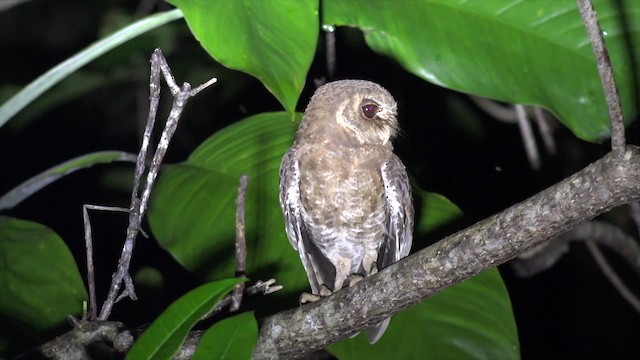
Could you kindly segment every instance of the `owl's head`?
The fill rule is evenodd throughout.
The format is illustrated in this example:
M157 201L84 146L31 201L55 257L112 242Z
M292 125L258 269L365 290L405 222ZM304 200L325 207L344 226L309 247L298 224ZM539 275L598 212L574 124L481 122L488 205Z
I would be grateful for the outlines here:
M342 130L360 144L377 144L386 145L398 134L397 104L390 93L380 85L369 81L359 80L342 80L328 83L318 88L312 97L304 115L314 113L313 117L324 122L323 126L337 127Z

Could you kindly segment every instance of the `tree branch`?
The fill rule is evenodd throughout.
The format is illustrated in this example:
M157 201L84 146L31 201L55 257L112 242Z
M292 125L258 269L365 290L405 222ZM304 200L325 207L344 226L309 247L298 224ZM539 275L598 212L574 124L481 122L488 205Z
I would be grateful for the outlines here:
M640 147L627 146L621 157L613 151L574 175L532 197L412 255L351 287L342 290L325 299L276 314L264 320L254 354L254 359L273 358L296 358L320 349L377 323L453 285L461 282L487 269L506 262L526 250L539 245L571 229L578 224L618 206L640 198Z
M577 0L578 6L594 52L597 68L601 81L610 117L611 125L611 141L612 151L620 156L624 153L625 139L625 131L619 95L610 60L601 29L594 9L591 0Z

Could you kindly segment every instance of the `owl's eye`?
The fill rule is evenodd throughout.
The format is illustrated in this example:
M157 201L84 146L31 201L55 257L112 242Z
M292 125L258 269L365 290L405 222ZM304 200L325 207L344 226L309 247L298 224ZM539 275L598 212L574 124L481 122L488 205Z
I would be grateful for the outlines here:
M369 119L373 119L376 115L378 111L378 105L370 103L363 105L361 109L364 116Z

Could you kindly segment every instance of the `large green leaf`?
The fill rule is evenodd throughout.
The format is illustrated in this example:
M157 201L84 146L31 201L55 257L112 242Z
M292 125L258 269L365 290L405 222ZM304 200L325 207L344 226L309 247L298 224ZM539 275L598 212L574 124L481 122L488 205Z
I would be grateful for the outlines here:
M256 115L234 124L215 134L203 143L190 157L186 163L169 167L161 176L154 192L149 214L151 228L162 245L187 268L214 278L232 275L234 270L234 257L233 248L235 233L234 216L238 177L242 174L249 175L246 222L248 249L248 274L253 277L262 270L267 277L275 277L289 295L308 290L307 280L297 255L287 240L277 198L278 186L278 170L282 155L291 144L297 123L292 123L285 112ZM428 345L438 346L434 353L462 354L468 346L480 347L474 354L490 354L492 347L501 346L497 352L509 347L509 354L517 354L518 345L514 321L508 297L497 271L491 270L481 276L472 279L442 295L439 301L435 298L409 310L409 315L397 315L391 323L384 341L398 341L417 352L424 350L423 343L418 335L402 341L404 329L437 333L439 328L443 328L442 337L436 336ZM420 217L417 221L416 232L421 235L444 225L459 217L461 213L458 208L442 196L414 189L414 194L421 199ZM447 339L456 329L441 322L433 322L433 314L439 314L450 322L467 324L470 330L461 331L455 340L460 342L455 350L447 350ZM477 302L486 302L491 308L493 322L485 326L486 317L480 316L470 317L468 313L483 310L477 307ZM497 330L493 333L485 333L488 326ZM416 323L411 317L427 320Z
M222 280L202 285L179 298L164 311L145 331L135 343L127 355L126 359L172 359L193 326L205 315L211 311L234 286L245 280L236 278Z
M293 113L315 53L318 31L318 0L303 0L293 1L283 0L261 1L243 0L227 1L189 0L169 0L181 9L192 32L207 52L215 59L227 67L245 72L259 79L276 97L289 113Z
M234 124L213 135L196 149L185 163L165 167L156 185L149 210L149 221L152 229L159 242L185 267L211 279L233 276L235 269L234 251L236 198L240 175L245 174L249 177L246 201L247 263L247 273L252 277L263 275L276 278L285 288L284 293L299 292L307 287L307 280L296 253L289 243L284 232L284 224L278 202L278 170L282 156L291 144L297 125L286 112L276 112L256 115Z
M325 0L323 4L323 20L325 24L354 26L363 30L367 44L376 51L394 58L407 70L431 82L448 88L508 102L539 105L553 111L577 136L594 142L609 134L609 119L602 88L597 72L593 53L575 1L541 0L486 0L482 1L450 0L353 1ZM640 67L640 57L632 65L630 53L640 54L640 1L593 0L603 30L617 80L626 120L634 119L636 112L635 84L638 80L633 69ZM621 17L626 16L629 27L627 34L623 31ZM633 49L628 49L625 36L630 38ZM617 9L618 5L623 5L623 14Z
M255 318L253 312L245 312L214 324L202 337L194 355L193 360L206 360L210 359L233 360L251 359L251 357L257 341L258 331L258 326Z
M82 304L88 297L74 258L64 242L53 230L41 224L0 215L0 316L3 320L3 328L8 329L12 328L31 329L33 336L65 323L67 315L79 315L82 311Z

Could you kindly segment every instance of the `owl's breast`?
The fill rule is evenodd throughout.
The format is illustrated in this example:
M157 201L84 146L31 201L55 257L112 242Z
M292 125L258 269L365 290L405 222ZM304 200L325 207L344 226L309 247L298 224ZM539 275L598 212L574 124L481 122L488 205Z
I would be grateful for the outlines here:
M387 150L383 148L362 146L357 148L338 147L329 148L311 147L299 150L300 184L300 195L304 221L313 234L314 241L321 243L348 240L352 242L368 241L370 239L381 239L385 228L386 206L380 165L386 160Z

